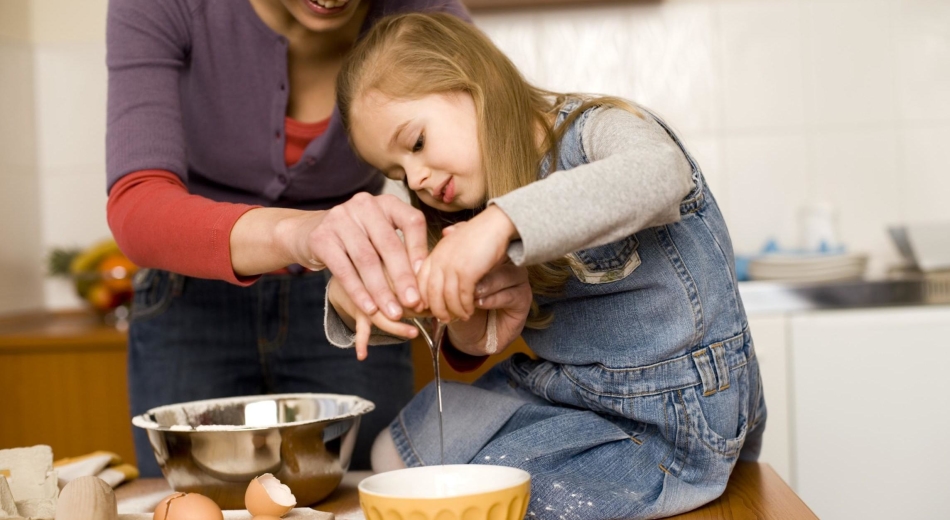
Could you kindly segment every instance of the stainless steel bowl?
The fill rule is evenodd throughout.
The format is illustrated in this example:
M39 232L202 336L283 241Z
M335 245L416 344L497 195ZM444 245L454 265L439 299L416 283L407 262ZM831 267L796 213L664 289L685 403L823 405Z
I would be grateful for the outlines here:
M253 478L265 473L272 473L294 493L299 506L313 504L330 494L339 484L349 465L362 415L375 409L373 403L357 396L328 394L281 394L205 400L159 407L133 418L133 424L146 430L158 463L172 488L178 491L199 493L209 497L224 509L243 509L246 488Z

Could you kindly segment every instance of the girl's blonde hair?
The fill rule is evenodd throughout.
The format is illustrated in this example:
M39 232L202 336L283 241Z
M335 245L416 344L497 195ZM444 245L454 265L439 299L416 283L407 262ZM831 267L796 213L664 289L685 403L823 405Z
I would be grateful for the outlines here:
M473 26L451 15L440 13L412 13L382 18L354 48L339 73L337 84L337 101L344 125L349 131L352 103L368 92L377 91L393 99L416 99L432 94L462 92L470 94L475 104L481 162L484 172L488 199L500 196L537 180L542 157L551 154L551 172L557 167L557 144L577 116L593 106L617 106L641 115L633 106L620 99L608 97L588 98L568 115L563 123L554 128L556 113L569 98L582 97L574 94L558 94L535 87L528 83L513 64L486 36ZM570 275L568 258L528 267L533 294L552 297L560 294ZM412 192L413 204L426 214L430 244L440 239L442 227L470 218L484 207L456 213L445 213L420 203ZM526 325L539 329L550 322L550 316L542 316L535 302Z

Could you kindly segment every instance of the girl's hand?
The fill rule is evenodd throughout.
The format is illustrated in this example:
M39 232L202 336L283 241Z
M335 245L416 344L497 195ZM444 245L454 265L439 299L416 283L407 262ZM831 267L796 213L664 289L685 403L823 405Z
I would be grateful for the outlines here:
M495 206L490 206L474 218L446 229L441 239L424 263L418 274L419 285L423 293L422 298L434 316L444 322L450 322L454 316L465 321L475 313L474 299L475 285L496 265L506 257L506 251L509 241L517 234L514 225L504 212Z
M374 196L367 193L358 193L346 202L324 212L308 212L285 221L278 233L278 239L293 261L315 270L328 268L347 295L349 301L355 302L363 315L369 316L381 309L391 323L402 318L403 307L421 309L420 292L417 285L416 273L428 253L425 219L422 213L393 195ZM402 231L405 243L399 239L396 230Z
M481 356L499 353L509 346L521 333L530 310L533 297L529 283L527 269L506 262L497 266L484 277L476 286L475 293L477 309L470 320L463 322L451 322L448 327L449 338L455 348L470 355ZM495 322L492 327L491 320Z
M373 324L385 332L398 336L408 338L413 338L419 333L415 326L395 320L391 320L379 312L368 315L355 305L347 293L343 290L337 277L332 277L328 285L328 299L330 303L347 326L356 333L355 342L357 357L361 361L367 358L368 352L368 344Z

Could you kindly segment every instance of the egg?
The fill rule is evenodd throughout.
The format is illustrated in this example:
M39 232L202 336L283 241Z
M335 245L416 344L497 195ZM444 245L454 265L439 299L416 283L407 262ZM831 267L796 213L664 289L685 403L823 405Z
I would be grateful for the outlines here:
M245 508L256 518L281 517L296 506L296 499L289 488L270 473L267 473L253 479L249 484L245 496Z
M209 498L197 493L183 493L179 492L162 499L154 511L153 520L223 520L223 513L219 506Z
M252 520L281 520L280 517L269 515L260 515L252 518Z

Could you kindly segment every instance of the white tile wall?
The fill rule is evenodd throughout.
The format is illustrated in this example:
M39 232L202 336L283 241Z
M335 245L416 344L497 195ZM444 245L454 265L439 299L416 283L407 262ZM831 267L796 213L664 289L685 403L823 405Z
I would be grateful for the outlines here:
M950 3L945 0L905 0L900 3L897 34L898 62L897 84L898 88L900 113L904 120L950 122L950 44L948 37L950 18Z
M35 65L38 171L43 204L41 214L42 244L45 251L58 247L84 247L111 235L105 220L105 134L107 75L105 64L105 46L101 43L82 43L44 42L35 45ZM45 306L53 309L72 308L82 305L67 281L47 278L44 282Z
M44 302L41 283L44 266L40 220L41 201L36 170L35 131L33 104L33 55L27 37L12 38L8 29L0 39L0 133L0 313L29 310L41 308ZM14 8L16 4L12 2L0 8L0 16L20 16L21 25L25 25L27 10ZM3 21L12 30L17 25L8 18Z
M0 4L0 41L5 42L29 42L30 38L30 7L29 0L3 0Z
M947 195L950 191L950 174L945 147L950 139L950 123L937 126L921 126L904 128L901 134L901 149L903 164L899 181L902 186L904 220L911 222L934 220L950 221L950 205L947 201Z
M884 273L887 262L894 262L899 258L886 232L887 227L900 222L902 218L901 188L899 169L898 132L893 128L858 131L817 133L815 141L814 185L812 200L832 203L838 210L838 231L847 241L852 250L870 253L875 262L871 269L876 273Z
M100 42L104 41L108 0L83 0L79 2L63 2L56 0L28 0L31 10L31 28L33 41L40 42ZM1 0L5 2L10 0Z
M38 153L41 176L49 169L58 170L81 165L99 167L101 176L105 176L105 138L107 75L105 63L105 46L101 43L41 43L35 47L35 70Z
M41 217L43 244L46 250L56 247L84 247L111 236L106 220L106 198L104 170L98 166L73 165L59 168L49 168L42 171L40 189L44 203ZM73 292L71 285L59 280L46 280L44 288L47 307L56 309L75 307L81 304Z
M727 172L725 185L729 202L729 226L735 251L758 251L769 240L775 240L786 246L797 246L796 210L807 200L808 188L811 181L805 159L806 151L805 137L797 134L770 134L728 137L724 139L723 169Z
M545 86L545 80L541 73L540 61L536 58L540 55L538 33L539 29L538 14L531 11L517 11L486 14L476 18L480 27L499 48L504 51L529 82L539 86Z
M687 132L702 132L715 130L721 125L718 104L721 82L717 58L714 2L675 2L650 6L633 5L629 8L631 13L631 26L626 32L628 38L624 45L628 46L633 55L631 69L624 73L624 81L633 83L634 99L654 109L677 130Z
M0 42L0 108L0 164L34 167L36 162L34 113L33 54L32 48L27 42Z
M38 186L33 167L0 162L0 313L41 309L44 303L41 281L45 266L41 248L41 232L37 213L40 203Z
M820 128L858 127L872 123L885 124L896 120L897 107L896 86L897 65L895 27L898 0L805 0L804 38L805 42L806 110L810 122Z
M799 1L785 1L763 2L759 0L723 2L718 9L721 40L720 52L723 83L721 104L723 128L730 130L786 129L801 130L804 125L804 103L802 25L802 7Z

